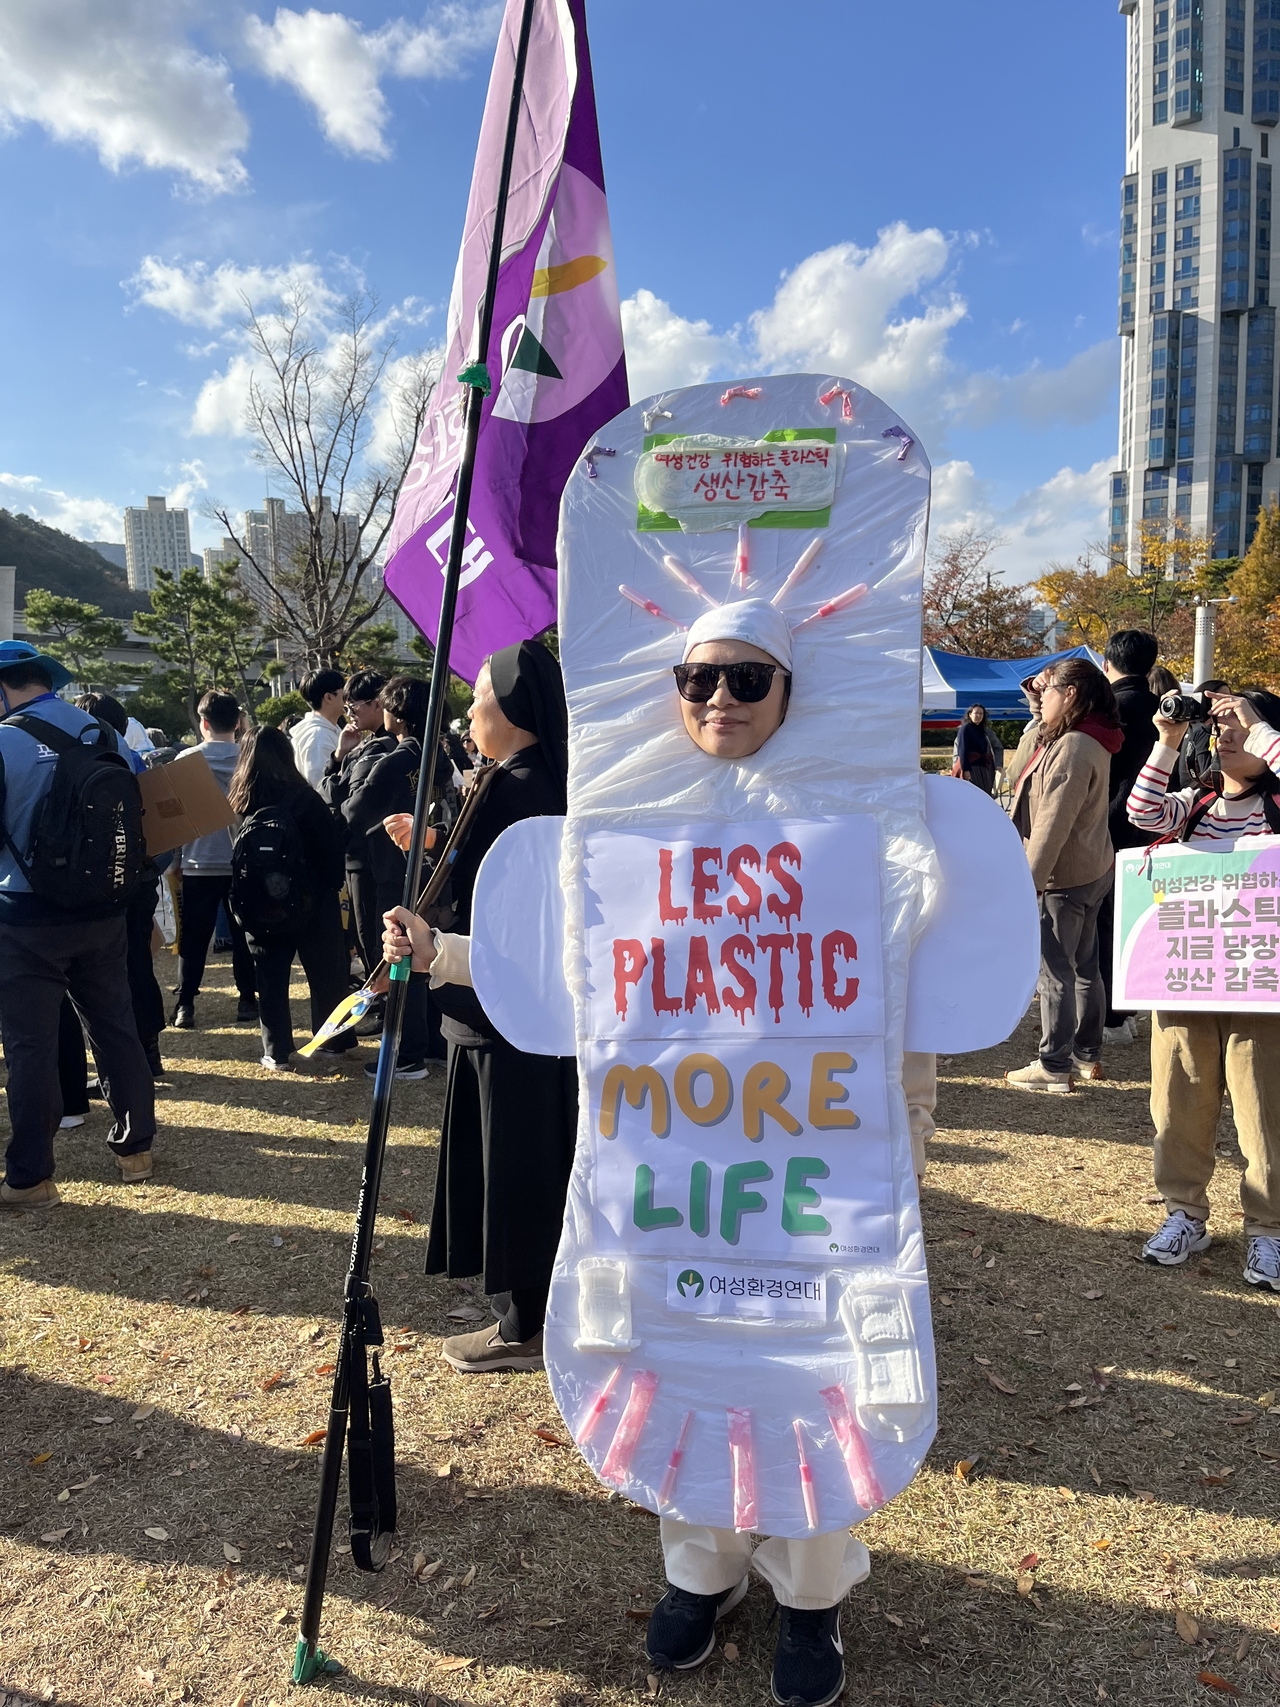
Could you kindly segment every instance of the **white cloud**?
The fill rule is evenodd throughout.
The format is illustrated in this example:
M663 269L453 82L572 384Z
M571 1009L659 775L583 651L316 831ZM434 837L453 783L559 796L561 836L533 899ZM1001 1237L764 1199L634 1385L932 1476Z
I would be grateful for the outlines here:
M236 354L223 372L211 375L201 386L191 417L190 432L197 436L216 436L237 437L246 435L245 416L254 369L251 359L246 354Z
M122 537L123 521L121 508L102 499L77 497L46 485L41 476L0 473L0 505L18 511L79 538L89 540L113 540ZM22 496L10 499L6 489L10 489Z
M1106 408L1116 385L1118 359L1113 339L1076 354L1058 370L1034 365L1016 374L967 370L950 351L951 334L969 311L949 277L959 248L971 240L898 222L881 230L870 249L849 242L812 254L782 278L771 304L750 315L747 330L717 331L709 321L687 319L647 290L640 290L622 306L632 396L735 373L808 369L846 373L883 397L920 431L927 445L944 453L948 429L961 422L978 425L1012 417L1034 426L1088 423Z
M185 324L216 328L244 316L247 301L259 307L278 301L285 294L301 290L318 310L324 311L338 299L318 267L307 261L276 268L240 267L225 261L212 270L202 261L184 266L165 262L155 255L147 255L125 287L132 290L138 302L168 314ZM210 345L197 353L208 353Z
M370 32L342 13L311 8L302 13L281 6L270 25L251 13L244 22L245 40L261 69L271 78L289 84L314 107L325 136L342 151L373 159L385 159L391 152L384 133L390 115L381 87L382 77L445 78L458 75L472 52L491 43L502 7L488 3L475 7L453 4L441 8L434 21L413 25L400 17Z
M198 459L179 463L183 477L166 496L169 507L174 509L189 508L193 500L199 492L208 490L209 483L204 474L203 463Z
M992 562L1011 585L1042 575L1051 561L1073 561L1089 543L1106 534L1107 478L1114 464L1109 457L1082 471L1065 466L1043 483L1025 491L1004 505L994 498L990 482L980 479L969 461L952 460L935 467L932 475L931 530L933 536L969 526L1001 535L1004 542Z
M209 193L234 189L247 177L240 158L248 140L248 123L237 105L228 67L222 60L198 52L181 33L189 9L184 0L5 0L0 7L0 133L27 123L37 123L58 141L90 144L113 172L133 163L179 173L191 185Z
M735 333L716 334L706 320L691 321L675 313L669 304L643 288L621 305L629 384L632 397L641 398L663 390L704 381L741 363L744 353Z

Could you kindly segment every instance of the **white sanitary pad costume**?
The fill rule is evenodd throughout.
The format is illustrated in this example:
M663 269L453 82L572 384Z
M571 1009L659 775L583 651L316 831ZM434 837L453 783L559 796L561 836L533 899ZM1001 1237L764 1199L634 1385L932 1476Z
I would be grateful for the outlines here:
M544 1336L555 1401L596 1475L647 1508L695 1526L797 1539L846 1530L910 1483L934 1434L936 1392L925 1257L901 1073L903 1047L966 1050L1002 1040L1024 1012L1037 974L1036 905L1016 832L981 791L920 774L921 598L930 466L912 435L883 403L849 380L807 374L685 389L632 407L604 428L564 491L560 538L560 647L570 714L569 818L518 823L492 849L477 881L470 962L476 989L495 1024L521 1049L578 1056L581 1094L577 1153ZM684 732L673 677L692 624L715 603L774 598L791 632L793 686L785 722L755 755L738 763L707 757Z

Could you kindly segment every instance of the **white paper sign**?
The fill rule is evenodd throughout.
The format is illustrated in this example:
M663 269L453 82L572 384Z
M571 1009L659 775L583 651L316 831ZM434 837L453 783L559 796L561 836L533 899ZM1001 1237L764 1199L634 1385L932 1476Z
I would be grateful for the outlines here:
M830 1039L716 1042L592 1043L583 1051L593 1132L597 1249L602 1252L722 1261L738 1257L853 1263L880 1263L892 1258L892 1180L882 1041Z
M833 502L845 447L820 438L774 441L735 440L704 435L679 438L643 453L636 463L635 494L645 510L677 520L685 532L700 532L733 526L768 513L825 512Z
M878 835L873 817L853 815L834 821L733 823L647 835L601 832L586 842L588 1035L597 1038L685 1038L715 1039L880 1036L884 1030Z

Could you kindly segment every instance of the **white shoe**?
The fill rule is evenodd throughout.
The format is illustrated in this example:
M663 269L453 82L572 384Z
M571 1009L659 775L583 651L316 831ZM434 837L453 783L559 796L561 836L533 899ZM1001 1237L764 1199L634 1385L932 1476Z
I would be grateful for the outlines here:
M293 1072L291 1061L278 1061L268 1055L264 1055L261 1060L262 1067L268 1071L281 1072Z
M86 1116L82 1115L66 1115L61 1118L59 1125L59 1130L67 1130L81 1127L85 1124Z
M1134 1035L1130 1029L1130 1021L1127 1017L1119 1026L1104 1026L1103 1039L1105 1044L1115 1046L1125 1046L1131 1044L1134 1040Z
M1280 1238L1272 1236L1258 1236L1250 1239L1248 1244L1246 1265L1242 1276L1249 1284L1280 1293Z
M1107 1075L1100 1060L1094 1061L1084 1061L1073 1057L1072 1068L1072 1074L1074 1078L1083 1081L1099 1081L1105 1079Z
M1211 1238L1205 1222L1188 1216L1181 1209L1169 1215L1160 1229L1145 1244L1141 1253L1143 1261L1162 1266L1181 1266L1187 1262L1191 1254L1201 1253L1211 1246Z
M1006 1081L1013 1087L1028 1091L1069 1094L1074 1090L1071 1072L1057 1073L1047 1070L1038 1059L1024 1068L1010 1071L1005 1074Z

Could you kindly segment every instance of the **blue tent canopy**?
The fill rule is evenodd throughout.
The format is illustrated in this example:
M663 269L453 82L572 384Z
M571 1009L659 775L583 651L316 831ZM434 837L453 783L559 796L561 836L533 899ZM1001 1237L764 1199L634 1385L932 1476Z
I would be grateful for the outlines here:
M1011 660L994 660L951 653L935 648L925 648L923 679L923 723L941 727L957 725L972 704L984 704L991 719L1029 720L1029 709L1019 684L1046 667L1071 658L1083 657L1101 667L1102 657L1085 645L1042 657Z

